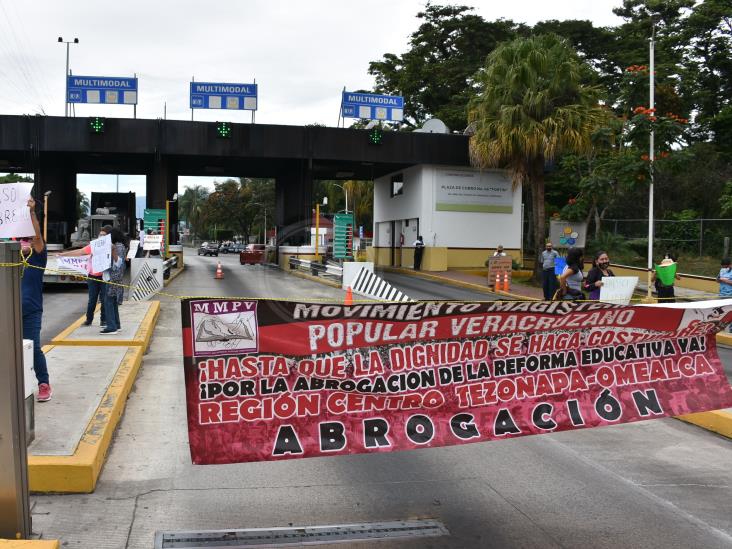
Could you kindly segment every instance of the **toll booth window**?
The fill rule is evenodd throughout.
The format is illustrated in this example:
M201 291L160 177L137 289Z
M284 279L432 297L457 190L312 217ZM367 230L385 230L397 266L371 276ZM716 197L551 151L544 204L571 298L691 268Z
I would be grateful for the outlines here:
M391 177L391 197L403 194L403 174L399 174Z

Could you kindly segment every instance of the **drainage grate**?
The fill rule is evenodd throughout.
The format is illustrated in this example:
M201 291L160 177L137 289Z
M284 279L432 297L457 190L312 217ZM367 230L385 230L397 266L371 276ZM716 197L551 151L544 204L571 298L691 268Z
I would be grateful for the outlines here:
M355 524L300 527L226 530L167 532L156 532L154 549L208 549L217 547L235 549L273 547L283 547L291 545L307 545L388 539L433 537L449 535L449 531L440 522L433 520L409 520Z

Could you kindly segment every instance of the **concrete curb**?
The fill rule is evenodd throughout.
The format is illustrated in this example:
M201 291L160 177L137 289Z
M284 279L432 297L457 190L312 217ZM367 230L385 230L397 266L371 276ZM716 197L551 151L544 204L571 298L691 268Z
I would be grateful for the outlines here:
M177 269L173 272L171 272L169 278L166 280L164 280L164 287L166 287L185 270L185 264L184 266L178 269Z
M87 426L73 455L69 456L42 456L28 455L29 489L34 492L89 493L94 491L99 476L117 424L123 413L126 401L142 362L143 350L141 346L132 346L127 350L112 380ZM44 353L54 347L45 346Z
M298 271L288 270L287 273L297 277L319 283L339 289L342 289L340 284L336 282L324 279L320 277L309 275Z
M698 426L726 437L732 439L732 413L721 410L711 411L678 416L675 419Z
M160 301L151 301L152 306L148 310L133 338L129 339L69 339L69 337L85 320L85 316L82 316L51 340L51 345L77 346L110 346L141 347L146 351L152 336L153 330L160 312Z
M0 549L59 549L60 545L58 540L4 540L0 539Z

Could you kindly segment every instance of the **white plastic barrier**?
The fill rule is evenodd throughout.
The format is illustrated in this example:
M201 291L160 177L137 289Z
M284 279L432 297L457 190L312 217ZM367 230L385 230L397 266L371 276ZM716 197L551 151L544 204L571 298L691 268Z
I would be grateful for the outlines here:
M343 273L342 288L345 289L349 286L353 287L353 281L362 269L364 269L372 273L374 272L374 262L343 262Z

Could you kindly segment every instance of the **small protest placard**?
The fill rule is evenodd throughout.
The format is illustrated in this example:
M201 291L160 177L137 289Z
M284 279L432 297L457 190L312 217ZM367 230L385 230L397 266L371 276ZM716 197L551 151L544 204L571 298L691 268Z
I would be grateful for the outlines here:
M638 281L638 277L603 277L599 300L604 302L621 305L627 305L629 304Z
M155 250L160 251L162 247L163 241L163 235L146 235L144 239L143 246L143 250L147 251L151 251Z
M136 257L137 252L139 248L140 242L139 240L131 240L130 243L129 250L127 254L127 259L132 259Z
M90 242L92 263L92 272L99 273L108 270L111 266L111 235L106 235Z
M504 273L508 274L509 283L511 281L512 269L512 258L508 256L503 256L499 257L491 257L488 261L488 285L494 285L497 273L501 278L501 282L503 282Z
M88 275L88 264L90 256L88 255L83 256L72 256L68 257L64 256L59 256L57 259L57 269L60 271L69 271L83 275Z
M9 238L33 236L35 233L30 216L30 212L27 203L34 183L7 183L0 185L0 238Z

